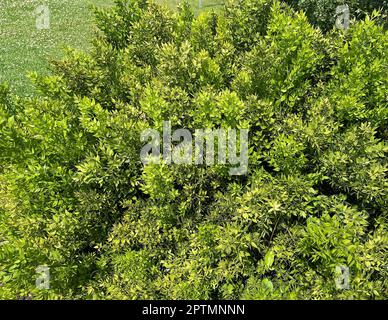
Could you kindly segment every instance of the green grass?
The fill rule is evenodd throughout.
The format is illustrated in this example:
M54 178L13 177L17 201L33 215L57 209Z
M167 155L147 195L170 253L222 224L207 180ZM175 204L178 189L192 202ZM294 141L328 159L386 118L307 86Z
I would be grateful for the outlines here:
M92 15L89 9L91 3L98 5L110 5L112 0L52 0L48 1L36 0L1 0L0 7L0 82L8 81L20 95L32 92L32 87L26 76L28 72L33 71L44 73L48 73L48 60L52 58L58 58L66 45L82 49L88 49L92 32ZM36 25L35 9L40 5L46 3L50 10L50 28L46 30L37 30Z
M28 72L36 72L44 74L49 72L49 59L59 58L63 52L64 47L69 46L84 50L89 48L93 30L93 16L89 5L108 6L113 5L113 0L0 0L0 83L5 81L9 83L15 92L21 95L31 94L33 90L32 86L27 77ZM46 30L37 30L36 25L36 17L34 13L35 9L41 4L47 4L50 10L50 28ZM198 5L200 0L189 0L196 12L216 7L223 0L202 0L202 9ZM173 9L181 0L156 0L159 2L164 3Z

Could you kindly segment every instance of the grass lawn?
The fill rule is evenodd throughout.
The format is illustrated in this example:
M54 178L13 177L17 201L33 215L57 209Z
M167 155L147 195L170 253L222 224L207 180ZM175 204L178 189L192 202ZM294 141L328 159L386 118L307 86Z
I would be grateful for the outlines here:
M35 71L42 74L48 72L48 60L52 58L59 58L65 45L85 50L89 49L93 28L93 20L89 5L108 6L113 4L114 0L0 0L0 83L5 81L9 83L18 94L24 95L32 93L32 87L27 77L28 72ZM38 5L46 4L50 11L50 28L40 30L36 28L36 16L35 11ZM213 8L224 0L202 0L202 8L199 8L200 0L189 0L196 12L200 10ZM176 7L180 0L156 0L159 2L164 3L171 7Z

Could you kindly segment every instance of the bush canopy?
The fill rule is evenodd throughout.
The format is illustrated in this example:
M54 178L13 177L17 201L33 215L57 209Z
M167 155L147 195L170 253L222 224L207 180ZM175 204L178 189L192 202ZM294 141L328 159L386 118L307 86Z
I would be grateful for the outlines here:
M0 91L0 299L73 299L388 299L388 180L387 176L388 66L388 34L381 22L381 13L375 12L360 20L352 20L349 29L319 28L310 23L307 15L275 0L245 0L228 2L223 10L205 12L195 16L188 4L182 4L176 12L146 0L118 0L112 9L96 11L97 32L91 53L69 50L64 58L53 63L51 76L31 75L37 91L33 97L21 98L12 94L5 84ZM246 175L229 175L230 164L201 165L143 164L140 158L142 132L150 128L163 132L163 121L170 121L173 129L249 129L249 165ZM36 287L37 268L46 266L50 275L49 290ZM349 287L345 289L337 284L338 268L349 268ZM299 1L307 5L318 1Z

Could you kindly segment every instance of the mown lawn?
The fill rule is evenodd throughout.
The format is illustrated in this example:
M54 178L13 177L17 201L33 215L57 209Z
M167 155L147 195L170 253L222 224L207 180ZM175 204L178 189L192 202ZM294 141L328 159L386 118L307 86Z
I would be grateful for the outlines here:
M85 50L89 48L93 30L93 16L89 5L106 6L113 5L114 0L0 0L0 83L5 81L9 83L18 94L27 95L33 92L32 86L27 77L28 72L35 71L42 74L49 72L48 63L49 59L60 57L64 47L69 46ZM36 16L35 11L38 6L46 3L50 11L50 28L41 30L36 29ZM224 0L222 0L189 0L196 12L200 10L214 8ZM156 0L159 2L164 3L173 9L181 0ZM201 1L203 8L198 8Z

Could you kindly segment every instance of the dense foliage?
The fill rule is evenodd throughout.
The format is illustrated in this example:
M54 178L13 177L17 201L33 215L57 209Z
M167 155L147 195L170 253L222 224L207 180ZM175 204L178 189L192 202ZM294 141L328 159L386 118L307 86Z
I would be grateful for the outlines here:
M306 14L310 22L319 27L323 30L326 31L333 28L336 18L336 8L342 5L346 5L349 7L350 19L364 19L366 15L370 14L375 10L381 10L382 14L381 21L386 21L388 12L388 0L286 0L287 3L297 10L303 10Z
M208 12L195 17L187 4L175 12L144 0L119 0L113 10L96 12L99 30L91 54L70 50L64 60L54 62L52 76L33 75L37 96L22 99L11 94L4 84L0 92L0 298L30 297L34 298L169 299L388 299L388 180L387 176L388 66L388 32L379 24L377 15L352 23L348 32L332 29L326 34L310 24L306 16L277 1L251 0L231 1L220 13ZM228 165L205 166L153 164L143 165L140 161L140 133L147 128L161 129L163 120L170 120L174 128L249 128L249 164L247 176L229 176ZM36 269L40 264L50 267L50 290L39 290L35 287ZM350 290L338 289L335 284L335 266L348 266L350 270Z

